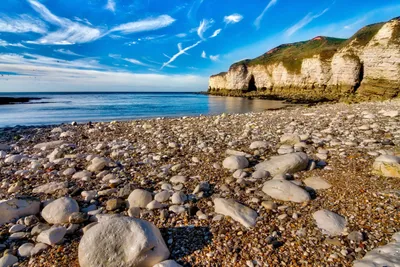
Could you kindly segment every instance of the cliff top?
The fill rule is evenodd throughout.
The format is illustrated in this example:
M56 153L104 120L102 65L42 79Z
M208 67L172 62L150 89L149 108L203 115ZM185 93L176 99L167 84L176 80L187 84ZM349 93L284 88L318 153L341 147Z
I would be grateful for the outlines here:
M243 65L269 65L281 62L287 70L298 74L301 70L302 61L307 58L311 58L317 55L323 60L330 60L336 52L342 48L349 45L361 47L367 45L376 34L385 24L384 22L369 25L364 27L354 34L351 38L347 39L334 38L332 37L319 36L307 41L285 44L279 46L256 58L244 60L233 64L230 69ZM396 27L395 32L396 32L392 38L394 42L399 42L398 40L400 36L400 27ZM400 16L391 20L389 21L400 20ZM224 72L213 76L224 75Z

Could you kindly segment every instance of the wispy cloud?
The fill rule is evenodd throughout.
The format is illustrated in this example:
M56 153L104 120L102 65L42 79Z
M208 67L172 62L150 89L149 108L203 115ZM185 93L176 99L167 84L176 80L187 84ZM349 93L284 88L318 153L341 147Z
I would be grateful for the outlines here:
M83 57L83 55L78 54L70 50L64 49L55 49L57 50L53 50L56 52L62 54L73 56Z
M182 49L182 45L180 44L178 44L178 46L179 52L171 57L169 61L164 63L161 68L162 69L167 66L171 64L173 62L180 56L184 54L188 54L186 52L200 44L203 41L199 41L194 44L185 48Z
M237 13L227 16L224 17L224 22L227 24L234 24L240 22L243 18L244 17L240 14Z
M82 24L68 19L59 17L50 12L44 5L36 0L27 0L31 5L33 9L41 15L44 20L60 28L57 31L48 33L44 36L37 40L29 42L35 44L43 44L66 45L91 42L101 38L113 32L119 32L123 34L127 34L148 31L155 30L166 27L173 23L176 20L166 14L155 18L149 18L134 22L123 24L113 28L107 32L104 32L104 30L93 27L86 24Z
M364 23L367 19L369 17L365 16L352 23L344 26L344 29L352 29L359 26L360 24Z
M187 36L187 34L185 33L179 33L181 34L176 34L176 37L181 38L183 38Z
M1 40L0 38L0 46L5 47L14 47L27 48L29 48L25 46L20 43L10 43L4 40Z
M326 8L321 12L317 14L309 13L303 18L298 22L292 26L287 30L286 31L286 35L289 36L293 35L295 33L299 30L303 28L314 20L320 17L328 11L329 11L330 8Z
M114 13L115 13L116 8L116 4L114 0L108 0L106 5L105 8L106 9Z
M219 61L220 55L210 55L210 59L215 62L218 61Z
M45 23L38 19L32 18L31 16L27 15L21 15L14 18L8 17L8 16L4 14L0 14L0 32L21 33L32 32L36 33L43 34L47 32L47 28L45 24Z
M189 10L187 14L187 16L189 20L193 20L195 19L194 17L196 16L197 12L204 0L195 0L193 4Z
M34 10L40 14L44 20L50 23L59 27L59 30L47 34L41 38L37 40L29 43L40 44L61 44L65 45L79 43L85 43L93 41L99 39L102 35L101 31L95 28L76 22L74 22L68 19L59 17L50 12L44 5L35 0L28 0Z
M203 40L205 40L204 36L203 36L206 31L211 27L214 22L211 18L211 20L203 19L200 23L199 27L197 29L197 33L199 37Z
M135 65L150 67L152 67L151 65L147 64L135 59L131 58L123 58L123 60L131 63Z
M123 72L117 69L113 69L100 65L95 61L86 59L70 61L33 55L0 54L0 72L15 73L4 78L0 78L2 85L2 90L7 91L15 90L13 88L24 88L25 91L34 90L52 91L55 87L62 91L78 90L109 91L111 87L117 90L146 90L150 91L156 88L160 90L187 90L191 88L193 90L207 86L208 77L204 77L192 75L172 75L152 74L148 73L142 74L138 74L127 72Z
M201 55L202 58L207 58L206 52L204 50Z
M214 33L208 38L213 38L219 35L222 30L223 29L218 29L214 31Z
M258 16L254 22L254 24L258 30L260 27L261 22L266 12L279 1L277 0L270 0L270 1L259 16Z
M126 34L156 30L159 29L164 28L170 25L176 21L176 20L168 15L161 15L161 16L154 18L150 18L134 22L132 22L120 25L111 29L109 32L115 32L117 31Z

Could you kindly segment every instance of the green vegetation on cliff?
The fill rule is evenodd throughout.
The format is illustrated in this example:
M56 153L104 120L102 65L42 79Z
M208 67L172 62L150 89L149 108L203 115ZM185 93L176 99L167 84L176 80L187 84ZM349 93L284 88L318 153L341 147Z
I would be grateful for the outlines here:
M232 65L231 68L234 68L240 65L254 66L255 65L270 65L282 62L284 66L289 72L297 74L301 72L302 61L307 58L311 58L316 55L320 56L321 60L330 60L338 50L346 46L355 40L354 45L360 46L364 46L370 42L370 41L382 27L386 23L378 23L376 24L369 25L361 29L350 38L348 39L343 39L328 37L324 37L320 36L308 41L286 44L281 45L271 50L259 57L249 60L243 60ZM398 28L396 32L400 31Z
M310 58L316 55L320 56L322 60L326 60L331 59L341 45L346 39L333 38L327 37L317 37L309 41L299 42L290 44L286 44L279 46L252 60L242 61L233 65L246 64L250 66L255 65L270 65L281 62L288 71L296 73L300 73L303 59Z

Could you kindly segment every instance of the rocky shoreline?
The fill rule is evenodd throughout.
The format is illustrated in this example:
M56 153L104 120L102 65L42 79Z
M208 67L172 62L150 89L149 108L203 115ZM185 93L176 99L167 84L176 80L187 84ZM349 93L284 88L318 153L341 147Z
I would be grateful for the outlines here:
M0 97L0 105L6 105L15 104L28 103L33 100L40 100L43 98L29 97Z
M256 113L143 120L120 122L64 125L57 127L6 128L0 131L0 266L122 266L369 266L378 261L389 266L399 264L400 198L400 100L346 105L342 103L326 104L311 107L295 106L289 109Z

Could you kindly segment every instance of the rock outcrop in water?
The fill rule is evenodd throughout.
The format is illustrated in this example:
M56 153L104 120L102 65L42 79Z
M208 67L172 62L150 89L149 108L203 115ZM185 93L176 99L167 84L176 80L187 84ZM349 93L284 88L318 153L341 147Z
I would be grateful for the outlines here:
M325 99L332 100L355 98L360 100L390 98L398 96L400 91L400 17L385 23L374 24L364 27L348 40L325 37L317 37L308 41L282 45L269 51L260 57L250 60L246 60L233 64L227 72L211 76L209 83L209 93L213 94L234 95L266 95L294 99L321 100Z

